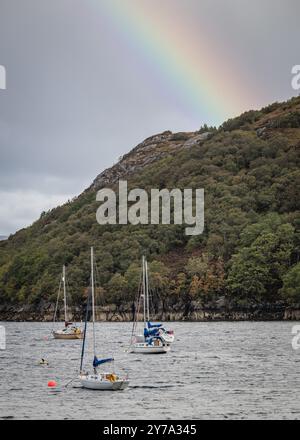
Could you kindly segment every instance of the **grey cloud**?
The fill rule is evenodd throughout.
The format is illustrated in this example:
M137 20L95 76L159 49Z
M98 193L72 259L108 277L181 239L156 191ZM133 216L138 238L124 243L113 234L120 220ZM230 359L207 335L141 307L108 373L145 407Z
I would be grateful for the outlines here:
M42 210L47 209L80 192L105 168L147 136L168 129L175 131L195 130L204 122L215 124L214 117L207 117L204 105L201 115L179 100L166 80L162 85L156 66L145 62L145 55L131 46L116 25L112 26L101 10L101 1L73 0L0 0L0 64L5 65L7 73L7 90L0 92L0 234L6 234L32 222ZM239 65L247 88L257 90L256 107L274 100L288 98L294 93L290 86L290 69L293 64L299 64L299 29L300 3L295 0L282 1L276 0L253 1L239 0L192 0L185 2L178 0L165 0L165 6L185 20L195 38L201 38L202 33L212 37L230 64L234 61ZM153 2L153 7L160 8L160 2ZM12 205L17 207L11 216Z

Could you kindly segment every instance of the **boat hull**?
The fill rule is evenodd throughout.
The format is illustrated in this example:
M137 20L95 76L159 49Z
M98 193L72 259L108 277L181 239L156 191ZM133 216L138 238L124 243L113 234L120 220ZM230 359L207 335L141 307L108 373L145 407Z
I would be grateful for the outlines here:
M67 333L53 332L53 335L54 339L58 339L67 340L83 339L83 333Z
M129 383L129 380L125 379L120 379L113 381L108 380L104 379L100 376L94 375L84 375L86 376L81 376L79 377L82 387L85 388L94 390L107 391L119 391L124 390L128 387Z
M134 353L147 354L161 354L166 353L170 351L171 347L167 345L158 346L154 346L146 344L140 343L136 343L138 344L134 344L131 351Z

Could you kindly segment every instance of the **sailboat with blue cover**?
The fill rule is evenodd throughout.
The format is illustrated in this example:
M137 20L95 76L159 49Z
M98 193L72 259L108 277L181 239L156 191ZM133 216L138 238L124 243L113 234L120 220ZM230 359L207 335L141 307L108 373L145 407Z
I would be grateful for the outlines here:
M128 377L121 377L113 371L99 371L99 368L114 362L114 358L106 358L98 359L96 352L95 318L95 294L94 271L94 257L93 246L91 249L91 296L89 293L86 315L82 348L79 379L81 383L82 387L95 390L111 390L109 391L123 390L127 388L129 384ZM83 364L86 344L87 324L90 300L92 304L92 323L93 355L93 360L92 365L93 369L93 373L83 372Z
M169 332L163 328L162 324L158 323L150 323L149 300L149 289L148 270L147 261L143 255L142 262L142 290L139 298L137 310L137 316L139 313L140 300L143 299L143 308L144 326L143 335L139 334L135 335L137 327L137 321L134 322L133 327L131 345L131 352L147 354L164 353L170 351L170 345L174 340L174 333L170 331Z

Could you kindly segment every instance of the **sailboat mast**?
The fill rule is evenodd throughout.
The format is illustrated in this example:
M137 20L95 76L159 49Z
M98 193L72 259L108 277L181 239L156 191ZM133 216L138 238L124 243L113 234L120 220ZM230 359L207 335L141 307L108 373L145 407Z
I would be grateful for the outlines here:
M147 260L145 260L145 280L146 292L147 310L147 319L148 323L150 320L149 313L149 292L148 275L148 267Z
M93 342L94 356L96 356L95 334L95 298L94 279L94 250L92 246L91 249L91 279L92 299L92 310L93 330Z
M142 260L143 278L143 303L144 321L144 328L146 328L146 287L145 270L145 258L143 255Z
M86 337L87 325L88 316L89 310L90 298L90 294L88 294L87 304L86 309L85 323L84 330L84 334L83 338L81 354L80 369L80 374L83 373L83 363L85 348Z
M66 274L65 265L63 265L63 282L64 300L64 314L65 324L66 326L68 321L67 318L67 307L66 290Z

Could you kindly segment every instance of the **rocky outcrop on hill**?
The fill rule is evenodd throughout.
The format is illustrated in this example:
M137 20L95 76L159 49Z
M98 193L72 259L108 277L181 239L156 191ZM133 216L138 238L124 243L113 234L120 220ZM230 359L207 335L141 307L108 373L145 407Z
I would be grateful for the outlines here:
M106 185L116 183L120 179L124 179L134 173L142 169L148 165L163 158L163 157L170 156L173 152L183 148L187 148L199 142L208 138L209 133L203 133L200 135L195 136L195 133L178 133L174 134L170 131L165 131L165 132L149 137L139 144L128 153L119 159L118 163L100 173L93 182L90 188L94 189L98 189ZM186 143L182 143L184 139Z

